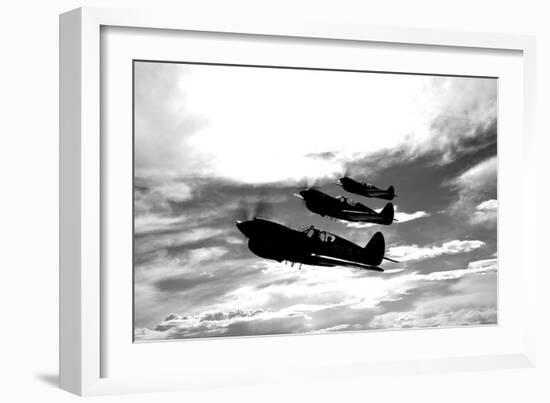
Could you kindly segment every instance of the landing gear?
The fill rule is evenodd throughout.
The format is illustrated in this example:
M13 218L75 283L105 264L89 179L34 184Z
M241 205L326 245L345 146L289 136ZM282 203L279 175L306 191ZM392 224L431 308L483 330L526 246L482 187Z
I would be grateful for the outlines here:
M295 267L294 266L296 262L287 260L282 260L281 262L285 264L285 266L289 263L290 263L291 267ZM299 265L298 269L301 270L302 266L302 263L299 263Z

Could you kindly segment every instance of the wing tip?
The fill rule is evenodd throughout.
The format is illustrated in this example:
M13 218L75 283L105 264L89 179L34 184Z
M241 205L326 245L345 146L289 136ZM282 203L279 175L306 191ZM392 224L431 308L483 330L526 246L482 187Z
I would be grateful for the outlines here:
M384 269L383 269L379 267L373 267L369 269L375 271L380 272L384 272Z

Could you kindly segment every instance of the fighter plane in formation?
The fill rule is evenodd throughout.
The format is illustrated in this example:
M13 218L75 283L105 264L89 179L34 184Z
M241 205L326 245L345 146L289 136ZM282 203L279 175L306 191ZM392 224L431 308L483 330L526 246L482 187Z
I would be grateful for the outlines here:
M300 231L292 229L276 222L256 217L251 220L245 221L237 221L237 228L249 239L248 246L253 253L260 257L280 262L285 261L302 264L328 267L343 266L381 272L385 270L379 267L383 259L393 262L397 261L385 257L385 240L381 232L376 232L364 248L350 241L329 232L320 230L312 226Z
M387 203L380 213L352 199L342 196L334 197L315 189L310 188L300 191L296 196L303 199L307 208L311 211L322 216L327 216L347 221L356 222L365 222L378 224L389 225L394 221L394 207L392 203Z
M369 183L365 182L359 182L349 177L345 176L334 182L339 185L348 192L360 195L367 197L384 199L385 200L393 200L394 197L396 197L395 192L393 186L389 186L386 190L377 188L377 187Z

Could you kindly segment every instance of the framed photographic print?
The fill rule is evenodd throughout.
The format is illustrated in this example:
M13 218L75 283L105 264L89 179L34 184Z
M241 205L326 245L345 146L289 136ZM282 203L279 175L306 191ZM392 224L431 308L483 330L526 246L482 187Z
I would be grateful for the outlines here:
M217 21L204 17L81 8L61 16L61 142L60 380L62 387L80 395L284 382L295 379L328 380L357 376L530 366L534 355L532 311L536 262L532 248L536 212L526 196L536 194L533 151L534 40L527 36L376 28L315 21L277 23L268 19Z
M214 337L248 336L497 324L497 77L441 76L242 65L134 60L134 143L134 341L143 341ZM364 182L376 179L382 189Z

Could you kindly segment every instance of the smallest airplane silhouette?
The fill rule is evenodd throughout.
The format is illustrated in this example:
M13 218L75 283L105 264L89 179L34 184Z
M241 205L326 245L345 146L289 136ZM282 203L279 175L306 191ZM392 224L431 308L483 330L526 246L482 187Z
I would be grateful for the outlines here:
M393 200L393 198L397 196L395 193L393 186L389 186L389 188L385 190L377 188L377 187L369 183L365 182L359 182L349 177L346 176L341 178L337 181L335 183L339 185L348 192L360 195L367 197L384 199L385 200Z
M304 200L306 207L311 211L322 216L328 216L334 218L352 222L363 222L386 225L390 225L394 220L394 207L392 203L387 203L380 213L352 199L342 196L334 197L315 189L309 189L301 190L296 196Z

